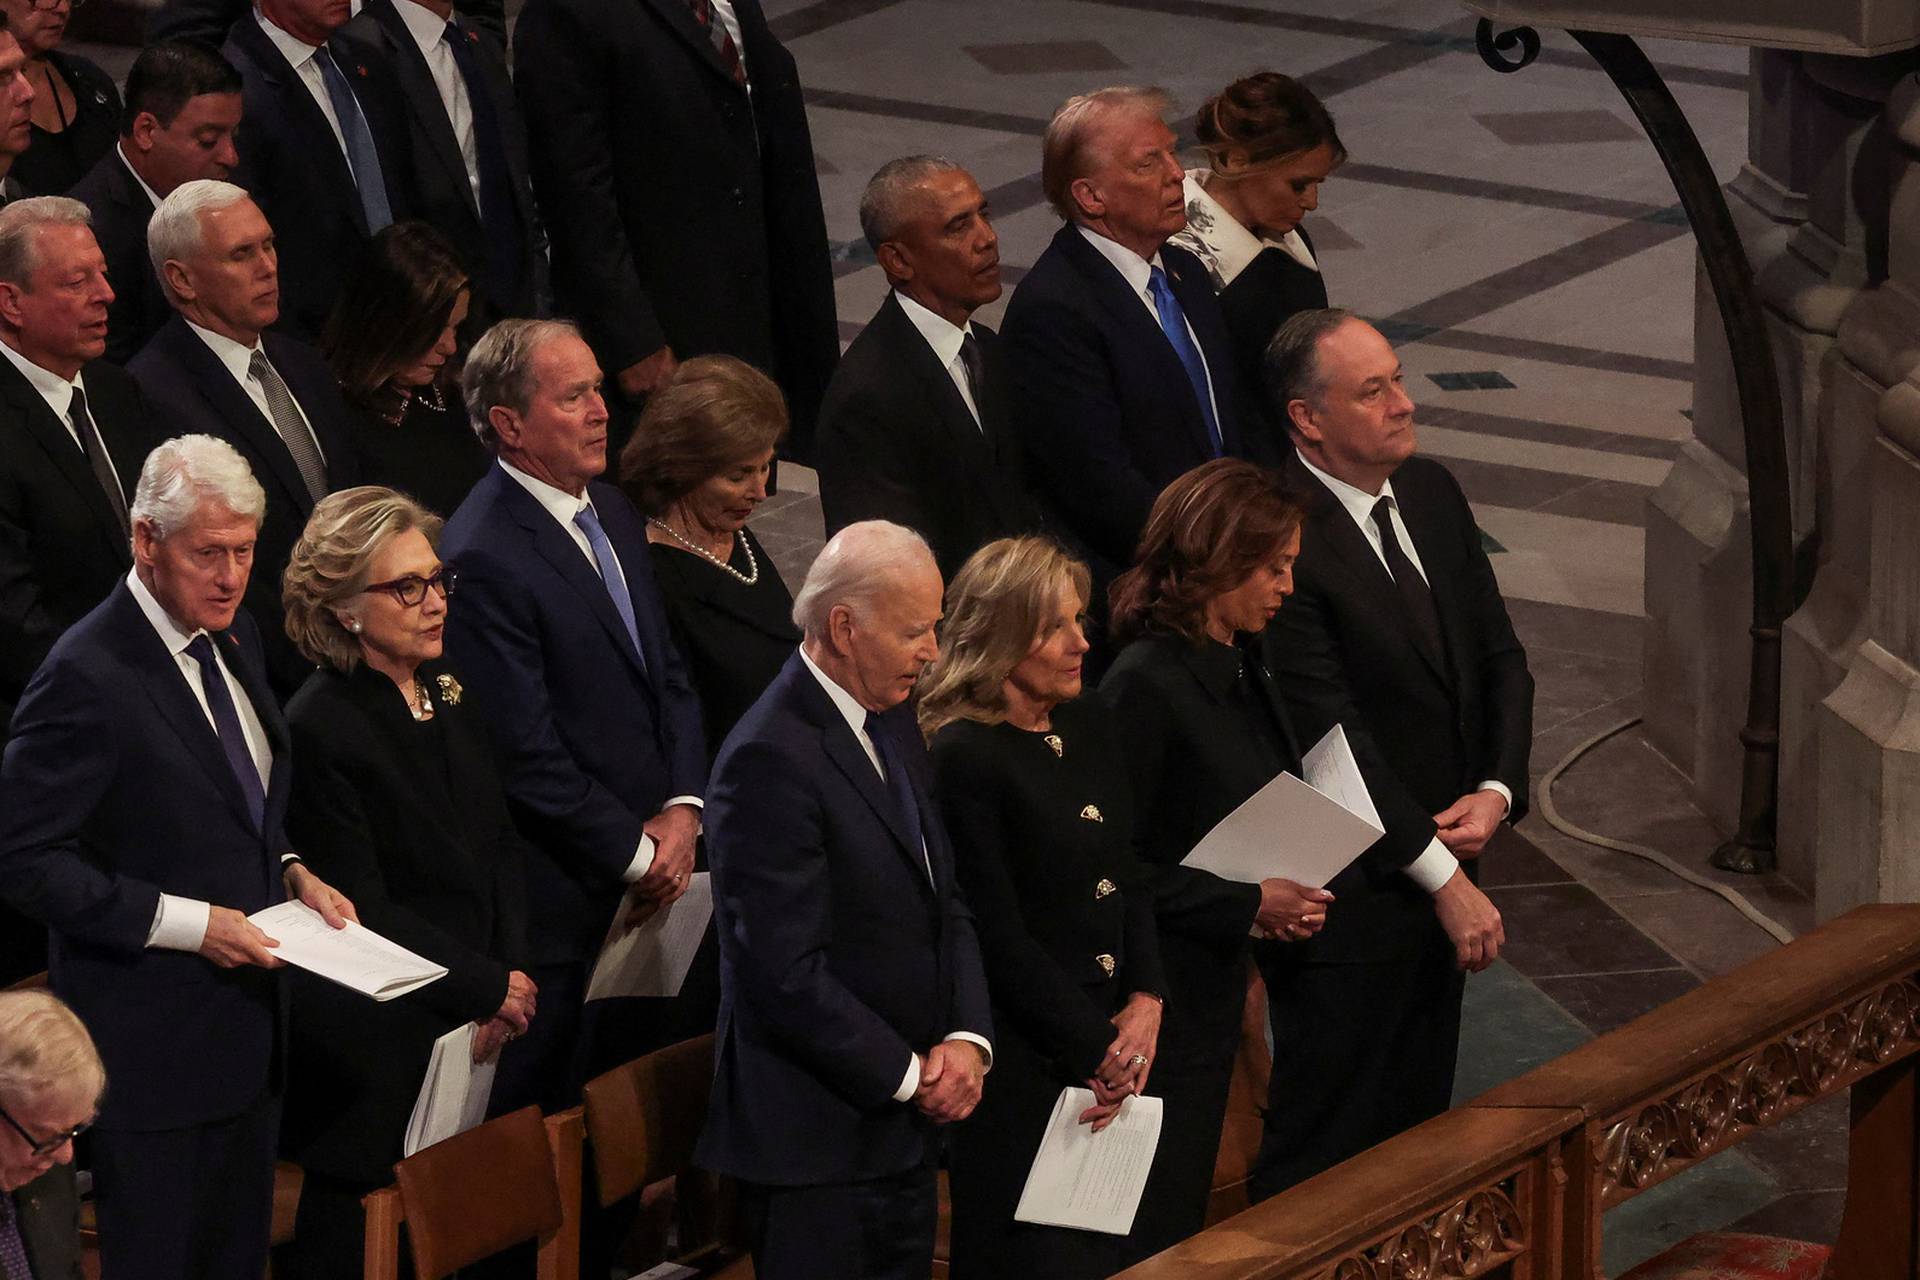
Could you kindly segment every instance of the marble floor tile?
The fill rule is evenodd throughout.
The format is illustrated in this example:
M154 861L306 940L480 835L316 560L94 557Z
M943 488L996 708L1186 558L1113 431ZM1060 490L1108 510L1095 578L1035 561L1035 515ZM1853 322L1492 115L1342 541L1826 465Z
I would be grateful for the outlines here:
M1687 969L1681 967L1622 973L1574 975L1535 979L1537 987L1597 1036L1613 1030L1698 987L1700 979Z
M1525 468L1545 474L1617 481L1652 489L1664 480L1672 463L1663 459L1522 438L1492 436L1428 423L1419 426L1420 450L1439 457L1498 464L1506 468Z
M1708 1160L1636 1196L1606 1215L1602 1257L1602 1274L1616 1276L1700 1231L1721 1229L1762 1209L1779 1197L1779 1185L1737 1147Z
M1508 940L1501 954L1520 974L1534 981L1545 977L1595 973L1611 973L1673 968L1674 957L1591 890L1577 883L1519 888L1495 888L1487 893L1502 914Z
M1510 146L1557 145L1599 142L1631 141L1641 136L1639 131L1613 111L1597 109L1564 111L1540 110L1533 111L1477 113L1471 118Z
M1059 40L995 44L971 44L963 46L964 52L989 71L1003 75L1062 72L1112 72L1126 69L1127 65L1098 40Z
M1730 1225L1733 1230L1829 1245L1838 1238L1846 1203L1845 1189L1806 1192L1788 1192Z
M1466 1102L1591 1040L1591 1033L1513 967L1498 960L1485 971L1468 977L1463 1002L1460 1048L1457 1060L1454 1103Z
M1574 879L1567 871L1511 826L1502 825L1496 831L1478 860L1479 883L1483 889L1567 883Z
M1552 650L1595 655L1638 666L1645 624L1639 620L1599 611L1585 610L1533 601L1509 600L1506 605L1515 630L1531 655Z
M1505 440L1537 441L1670 462L1678 454L1678 442L1627 435L1535 419L1465 409L1428 401L1418 406L1417 417L1423 440L1428 429L1435 427Z
M1494 559L1494 567L1505 595L1630 615L1644 613L1644 530L1636 527L1481 504L1475 513L1481 528L1509 551Z
M1690 967L1708 977L1723 974L1778 949L1780 944L1744 917L1729 902L1682 885L1669 892L1622 897L1612 904L1620 913Z

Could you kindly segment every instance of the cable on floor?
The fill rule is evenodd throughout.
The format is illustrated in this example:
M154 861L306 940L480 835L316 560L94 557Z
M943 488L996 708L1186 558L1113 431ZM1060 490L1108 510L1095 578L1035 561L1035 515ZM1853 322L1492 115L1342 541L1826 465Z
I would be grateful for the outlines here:
M1784 925L1765 914L1738 890L1702 875L1653 848L1597 834L1574 824L1560 813L1553 801L1553 785L1572 765L1610 739L1642 722L1636 715L1592 736L1574 748L1544 775L1538 789L1538 809L1545 821L1558 832L1584 843L1629 855L1653 863L1684 882L1714 894L1726 901L1749 920L1782 944L1794 941L1795 934Z

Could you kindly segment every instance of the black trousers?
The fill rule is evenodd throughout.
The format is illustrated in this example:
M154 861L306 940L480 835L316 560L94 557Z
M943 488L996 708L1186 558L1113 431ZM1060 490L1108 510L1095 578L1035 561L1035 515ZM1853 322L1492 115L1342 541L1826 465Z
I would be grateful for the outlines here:
M1248 1191L1258 1202L1449 1109L1454 1080L1464 982L1450 949L1436 946L1403 959L1377 963L1303 964L1280 948L1260 948L1259 960L1268 991L1274 1058L1263 1141Z
M266 1269L270 1241L275 1151L281 1100L269 1092L237 1116L193 1128L147 1131L96 1129L92 1136L94 1188L101 1247L102 1280L260 1280Z
M777 1187L746 1183L740 1185L740 1222L751 1251L757 1280L925 1280L931 1268L938 1217L936 1173L930 1165L874 1180L819 1186Z

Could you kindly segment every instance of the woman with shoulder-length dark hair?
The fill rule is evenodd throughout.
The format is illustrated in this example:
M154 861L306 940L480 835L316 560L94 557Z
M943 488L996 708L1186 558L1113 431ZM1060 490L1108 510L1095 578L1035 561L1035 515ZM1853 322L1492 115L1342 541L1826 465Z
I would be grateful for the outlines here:
M1030 1274L1057 1280L1098 1280L1125 1265L1127 1241L1111 1235L1013 1221L1014 1210L1056 1100L1064 1087L1087 1087L1096 1100L1080 1121L1104 1129L1128 1096L1146 1089L1157 1048L1165 986L1154 917L1152 875L1135 857L1130 786L1111 717L1097 699L1080 696L1090 571L1048 539L1027 537L992 541L967 560L948 590L939 657L926 676L917 715L930 740L935 798L954 847L957 876L972 909L993 1002L994 1073L976 1111L953 1132L950 1162L953 1213L950 1273L958 1280Z
M458 382L458 334L468 315L471 298L469 274L448 238L425 222L402 221L384 228L368 242L342 285L319 344L354 415L354 438L367 480L401 490L441 514L452 512L492 462L464 412Z
M1278 473L1245 461L1224 459L1203 464L1169 484L1151 509L1134 564L1110 586L1111 626L1120 651L1100 688L1114 712L1133 790L1135 845L1143 862L1158 869L1157 914L1169 992L1154 1083L1166 1106L1161 1145L1134 1230L1142 1254L1161 1250L1203 1228L1246 996L1250 939L1255 933L1291 942L1309 938L1323 926L1333 895L1276 877L1257 885L1234 882L1179 863L1217 823L1281 772L1300 773L1301 750L1272 679L1250 645L1289 595L1304 513Z

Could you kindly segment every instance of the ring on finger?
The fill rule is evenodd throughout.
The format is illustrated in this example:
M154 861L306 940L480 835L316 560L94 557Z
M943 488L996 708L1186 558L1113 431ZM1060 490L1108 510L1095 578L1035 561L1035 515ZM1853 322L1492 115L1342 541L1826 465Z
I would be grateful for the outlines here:
M1128 1065L1135 1068L1143 1066L1147 1064L1149 1060L1146 1054L1136 1053L1128 1061Z

